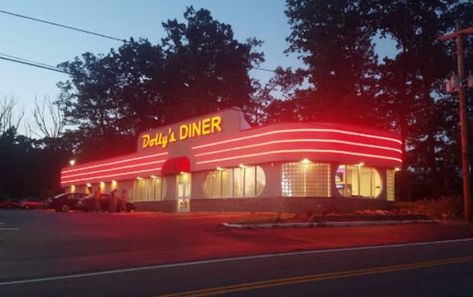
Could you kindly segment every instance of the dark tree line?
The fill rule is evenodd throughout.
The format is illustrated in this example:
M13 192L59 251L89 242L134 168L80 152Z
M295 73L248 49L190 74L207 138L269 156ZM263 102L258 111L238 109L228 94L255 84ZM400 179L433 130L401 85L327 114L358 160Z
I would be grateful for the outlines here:
M454 30L456 25L468 27L473 25L473 3L459 0L438 0L420 1L398 0L387 1L351 0L287 0L285 13L291 26L287 54L297 54L304 63L304 69L278 68L272 80L264 85L250 76L249 71L264 61L264 55L258 49L262 42L254 37L243 42L236 40L231 26L214 19L208 10L188 8L184 14L184 23L173 19L162 24L167 35L155 45L145 39L129 39L116 49L101 55L86 53L58 66L70 73L70 79L58 84L62 94L56 102L61 108L68 130L56 137L32 140L11 131L3 133L0 139L9 143L8 153L0 152L0 162L7 162L7 154L26 154L45 169L40 177L48 180L40 183L26 167L5 178L28 176L23 184L1 181L0 192L13 193L9 186L14 184L16 189L28 186L32 193L58 188L57 170L72 156L80 162L100 159L134 151L136 136L141 131L209 112L235 106L242 108L254 125L282 121L333 121L389 129L401 133L405 146L403 170L398 176L402 198L458 194L461 190L459 175L459 133L456 95L445 94L443 81L455 67L454 43L439 42L438 37L442 34ZM375 51L376 38L389 38L397 44L396 56L380 59ZM471 36L466 43L466 69L473 69L473 44ZM471 92L468 98L470 114L473 110Z

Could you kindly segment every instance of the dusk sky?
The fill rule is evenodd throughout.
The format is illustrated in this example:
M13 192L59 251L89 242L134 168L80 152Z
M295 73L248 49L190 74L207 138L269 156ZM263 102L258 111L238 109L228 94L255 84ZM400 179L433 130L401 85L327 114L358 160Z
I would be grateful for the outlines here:
M278 66L289 67L298 67L302 65L295 55L285 55L284 50L289 46L285 40L290 33L290 28L284 13L285 7L285 0L251 0L229 1L205 0L194 1L180 0L167 1L145 0L134 1L128 0L115 1L111 0L84 0L80 1L60 0L29 1L24 0L0 0L0 9L24 15L47 20L124 39L145 37L155 44L165 35L160 23L173 18L183 21L183 13L187 6L193 5L195 9L205 8L210 10L215 19L231 25L238 40L243 41L250 37L255 37L265 42L260 50L264 51L266 62L260 67L272 69ZM96 54L107 53L110 49L120 46L119 42L52 26L0 13L0 33L2 37L0 53L15 56L52 65L56 65L88 51ZM0 96L14 97L26 113L26 122L30 116L30 111L34 97L49 96L53 98L59 94L56 83L68 79L68 75L0 60ZM382 56L393 51L391 42L378 42L377 52ZM264 82L270 77L271 73L255 70L250 74Z

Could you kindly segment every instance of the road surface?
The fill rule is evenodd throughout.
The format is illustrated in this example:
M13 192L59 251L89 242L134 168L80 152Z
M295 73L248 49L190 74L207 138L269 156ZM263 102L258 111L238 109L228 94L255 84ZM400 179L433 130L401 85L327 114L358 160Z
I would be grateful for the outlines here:
M207 296L211 295L234 296L473 296L473 238L470 226L397 226L386 228L325 228L321 230L309 230L279 233L246 231L228 234L212 227L228 215L191 215L185 216L158 214L121 215L99 214L59 214L43 211L0 211L0 296ZM383 235L394 242L379 242ZM395 232L404 234L407 240L394 236ZM212 251L215 256L210 258L203 250ZM167 230L171 232L157 236L156 232ZM419 235L409 238L409 230ZM235 245L236 252L229 249L228 245ZM115 262L107 258L111 254L115 256ZM332 236L346 236L337 241ZM129 236L116 238L116 233ZM220 246L226 253L217 253ZM133 242L139 234L141 241ZM186 230L175 234L180 227ZM293 248L298 242L300 250ZM311 238L303 243L304 236ZM150 256L154 251L159 257ZM351 233L357 241L348 237ZM127 221L126 227L119 222ZM431 238L435 233L440 238ZM268 236L275 237L272 242Z

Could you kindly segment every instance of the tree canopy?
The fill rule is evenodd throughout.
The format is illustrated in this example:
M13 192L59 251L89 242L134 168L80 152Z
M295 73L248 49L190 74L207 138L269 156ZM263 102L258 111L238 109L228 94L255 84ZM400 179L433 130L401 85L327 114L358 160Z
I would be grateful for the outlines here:
M87 52L73 61L64 63L59 66L71 74L71 79L58 85L62 91L61 102L64 107L66 121L70 124L77 125L77 129L68 133L81 143L80 152L84 159L97 159L134 150L134 137L141 131L205 113L231 107L239 107L246 111L255 108L252 96L258 84L249 76L249 70L264 60L263 53L256 51L261 42L253 38L241 42L235 39L231 26L215 20L208 10L189 7L184 14L185 24L173 19L162 24L167 36L158 44L154 45L145 39L138 40L130 39L116 50L112 50L106 55L97 56Z

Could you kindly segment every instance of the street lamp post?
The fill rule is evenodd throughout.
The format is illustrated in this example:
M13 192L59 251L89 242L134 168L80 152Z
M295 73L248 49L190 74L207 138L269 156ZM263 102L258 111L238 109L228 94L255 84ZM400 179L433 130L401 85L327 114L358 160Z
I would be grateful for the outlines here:
M439 39L443 41L452 39L456 39L457 57L457 62L458 78L453 77L455 82L460 82L453 84L450 80L450 92L458 91L459 97L459 112L460 116L461 138L462 173L463 187L464 213L464 218L466 222L470 222L471 216L471 199L470 194L471 190L470 181L470 175L468 131L466 106L465 97L465 90L463 85L464 81L464 65L463 42L463 35L473 34L473 27L465 29L443 35Z

